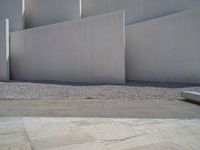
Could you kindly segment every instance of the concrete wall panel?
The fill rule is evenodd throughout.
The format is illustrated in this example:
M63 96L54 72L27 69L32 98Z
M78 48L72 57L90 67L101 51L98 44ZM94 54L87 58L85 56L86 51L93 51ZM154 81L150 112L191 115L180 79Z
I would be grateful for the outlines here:
M9 65L9 20L7 19L3 19L5 20L0 20L0 81L4 81L9 80L9 71L10 73L9 67L10 63Z
M20 30L24 28L24 0L0 0L0 20L7 18L9 19L10 23L10 29L11 31L15 31Z
M194 10L188 11L152 20L145 22L127 26L126 29L126 65L127 79L130 80L160 81L167 82L177 82L200 83L200 9L196 9Z
M67 21L74 19L80 18L81 17L80 0L26 0L26 4L25 2L26 8L26 28L36 27L39 26L51 24L60 22Z
M82 0L82 16L84 17L91 16L114 11L123 10L126 12L126 24L131 24L159 17L171 14L175 12L186 10L200 6L200 0Z
M114 13L81 19L35 28L11 33L11 43L12 65L12 78L20 80L45 80L66 81L88 83L125 83L125 50L124 17L123 11Z
M126 24L128 23L132 23L133 21L137 19L135 13L136 15L136 11L137 1L133 0L82 0L82 17L85 17L107 13L115 11L124 10L126 14Z

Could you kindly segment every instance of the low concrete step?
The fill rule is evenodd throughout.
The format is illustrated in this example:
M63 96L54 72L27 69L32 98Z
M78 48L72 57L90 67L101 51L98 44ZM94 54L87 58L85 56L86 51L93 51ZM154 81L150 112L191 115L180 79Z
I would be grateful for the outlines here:
M185 91L183 92L181 92L181 97L185 98L187 100L192 102L199 103L200 105L200 93L199 92Z

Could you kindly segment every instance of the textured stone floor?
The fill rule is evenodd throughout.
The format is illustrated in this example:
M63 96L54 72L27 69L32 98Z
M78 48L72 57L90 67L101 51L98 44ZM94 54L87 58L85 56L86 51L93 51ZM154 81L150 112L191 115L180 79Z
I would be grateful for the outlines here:
M189 120L157 119L102 119L88 118L84 119L76 118L0 118L0 149L3 150L173 150L199 150L200 144L200 120L198 119Z
M7 100L13 99L17 99L33 100L38 99L42 100L43 99L48 100L48 99L52 100L75 99L92 99L111 100L111 99L115 100L119 99L120 100L174 100L180 98L180 91L195 91L200 92L200 85L182 84L158 83L134 82L129 82L125 85L78 85L66 83L42 83L20 82L0 82L0 99Z

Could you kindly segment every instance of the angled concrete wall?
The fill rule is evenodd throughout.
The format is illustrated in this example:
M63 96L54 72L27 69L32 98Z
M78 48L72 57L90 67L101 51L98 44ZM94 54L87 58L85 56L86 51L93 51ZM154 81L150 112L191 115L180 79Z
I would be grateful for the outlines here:
M3 19L5 20L0 20L0 81L5 81L9 80L9 75L10 77L9 72L10 72L9 67L10 63L9 65L9 20L7 19Z
M152 20L145 22L132 25L126 27L126 76L128 80L135 80L156 81L196 83L200 83L200 9L196 9L194 10L188 11Z
M24 0L0 0L0 20L7 18L9 19L10 23L10 29L11 31L15 31L20 30L24 28Z
M171 14L180 11L186 10L197 7L200 7L200 0L82 0L82 16L85 17L111 12L120 10L124 10L126 13L126 24L131 24L159 17Z
M51 24L60 22L67 21L74 19L80 18L81 16L81 4L80 0L26 0L25 7L26 5L26 28L36 27L39 26Z
M117 12L115 13L107 14L98 16L50 25L11 33L11 45L12 67L12 79L23 80L45 80L66 81L88 83L113 83L120 84L125 82L125 46L124 23L124 12Z

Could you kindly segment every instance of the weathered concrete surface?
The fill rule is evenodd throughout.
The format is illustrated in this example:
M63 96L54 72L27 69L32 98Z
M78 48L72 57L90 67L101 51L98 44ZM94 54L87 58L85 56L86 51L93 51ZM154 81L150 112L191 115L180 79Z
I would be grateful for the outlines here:
M30 141L28 137L27 133L24 128L24 124L22 120L22 118L0 118L0 149L3 150L31 150Z
M200 24L200 9L192 10L164 17L133 25L131 25L126 27L126 76L127 80L141 80L148 81L171 82L200 83L200 68L199 70L200 62L200 49L199 51L200 43L200 32L199 28Z
M25 2L26 9L25 13L26 21L26 28L28 28L45 25L56 23L60 22L67 21L74 19L77 19L81 17L81 4L80 0L26 0Z
M1 129L0 140L0 149L2 150L6 149L13 150L50 150L95 150L93 149L100 150L156 150L160 149L165 150L171 149L176 150L199 150L200 144L199 140L200 138L200 120L175 120L171 119L167 120L155 119L106 119L88 118L84 119L78 118L0 118L0 125Z
M124 15L122 11L113 13L91 17L85 19L77 20L55 24L27 30L11 33L11 44L12 66L12 79L23 80L44 80L67 81L73 82L96 83L113 83L118 84L125 83L125 50Z
M10 23L10 31L14 31L21 30L24 28L24 18L25 20L24 15L24 0L0 0L0 20L7 18L9 19Z
M7 19L3 19L5 20L0 20L0 80L6 81L9 80L10 76L10 71L9 67L10 63L9 52L9 20Z
M167 15L177 12L186 10L198 7L200 7L200 1L198 0L82 0L82 16L84 17L96 15L115 11L124 10L126 13L126 24L131 24L151 19L156 18Z
M185 92L181 92L181 96L187 100L192 102L199 103L200 105L200 92L195 92L187 91L183 91Z
M149 101L139 100L132 101L120 100L87 100L82 99L78 100L20 100L5 100L7 101L1 100L0 103L0 117L13 117L24 116L47 117L90 117L113 118L151 118L172 119L170 118L179 119L200 119L200 107L197 105L189 103L182 101L166 101L168 100L163 101L153 100Z

